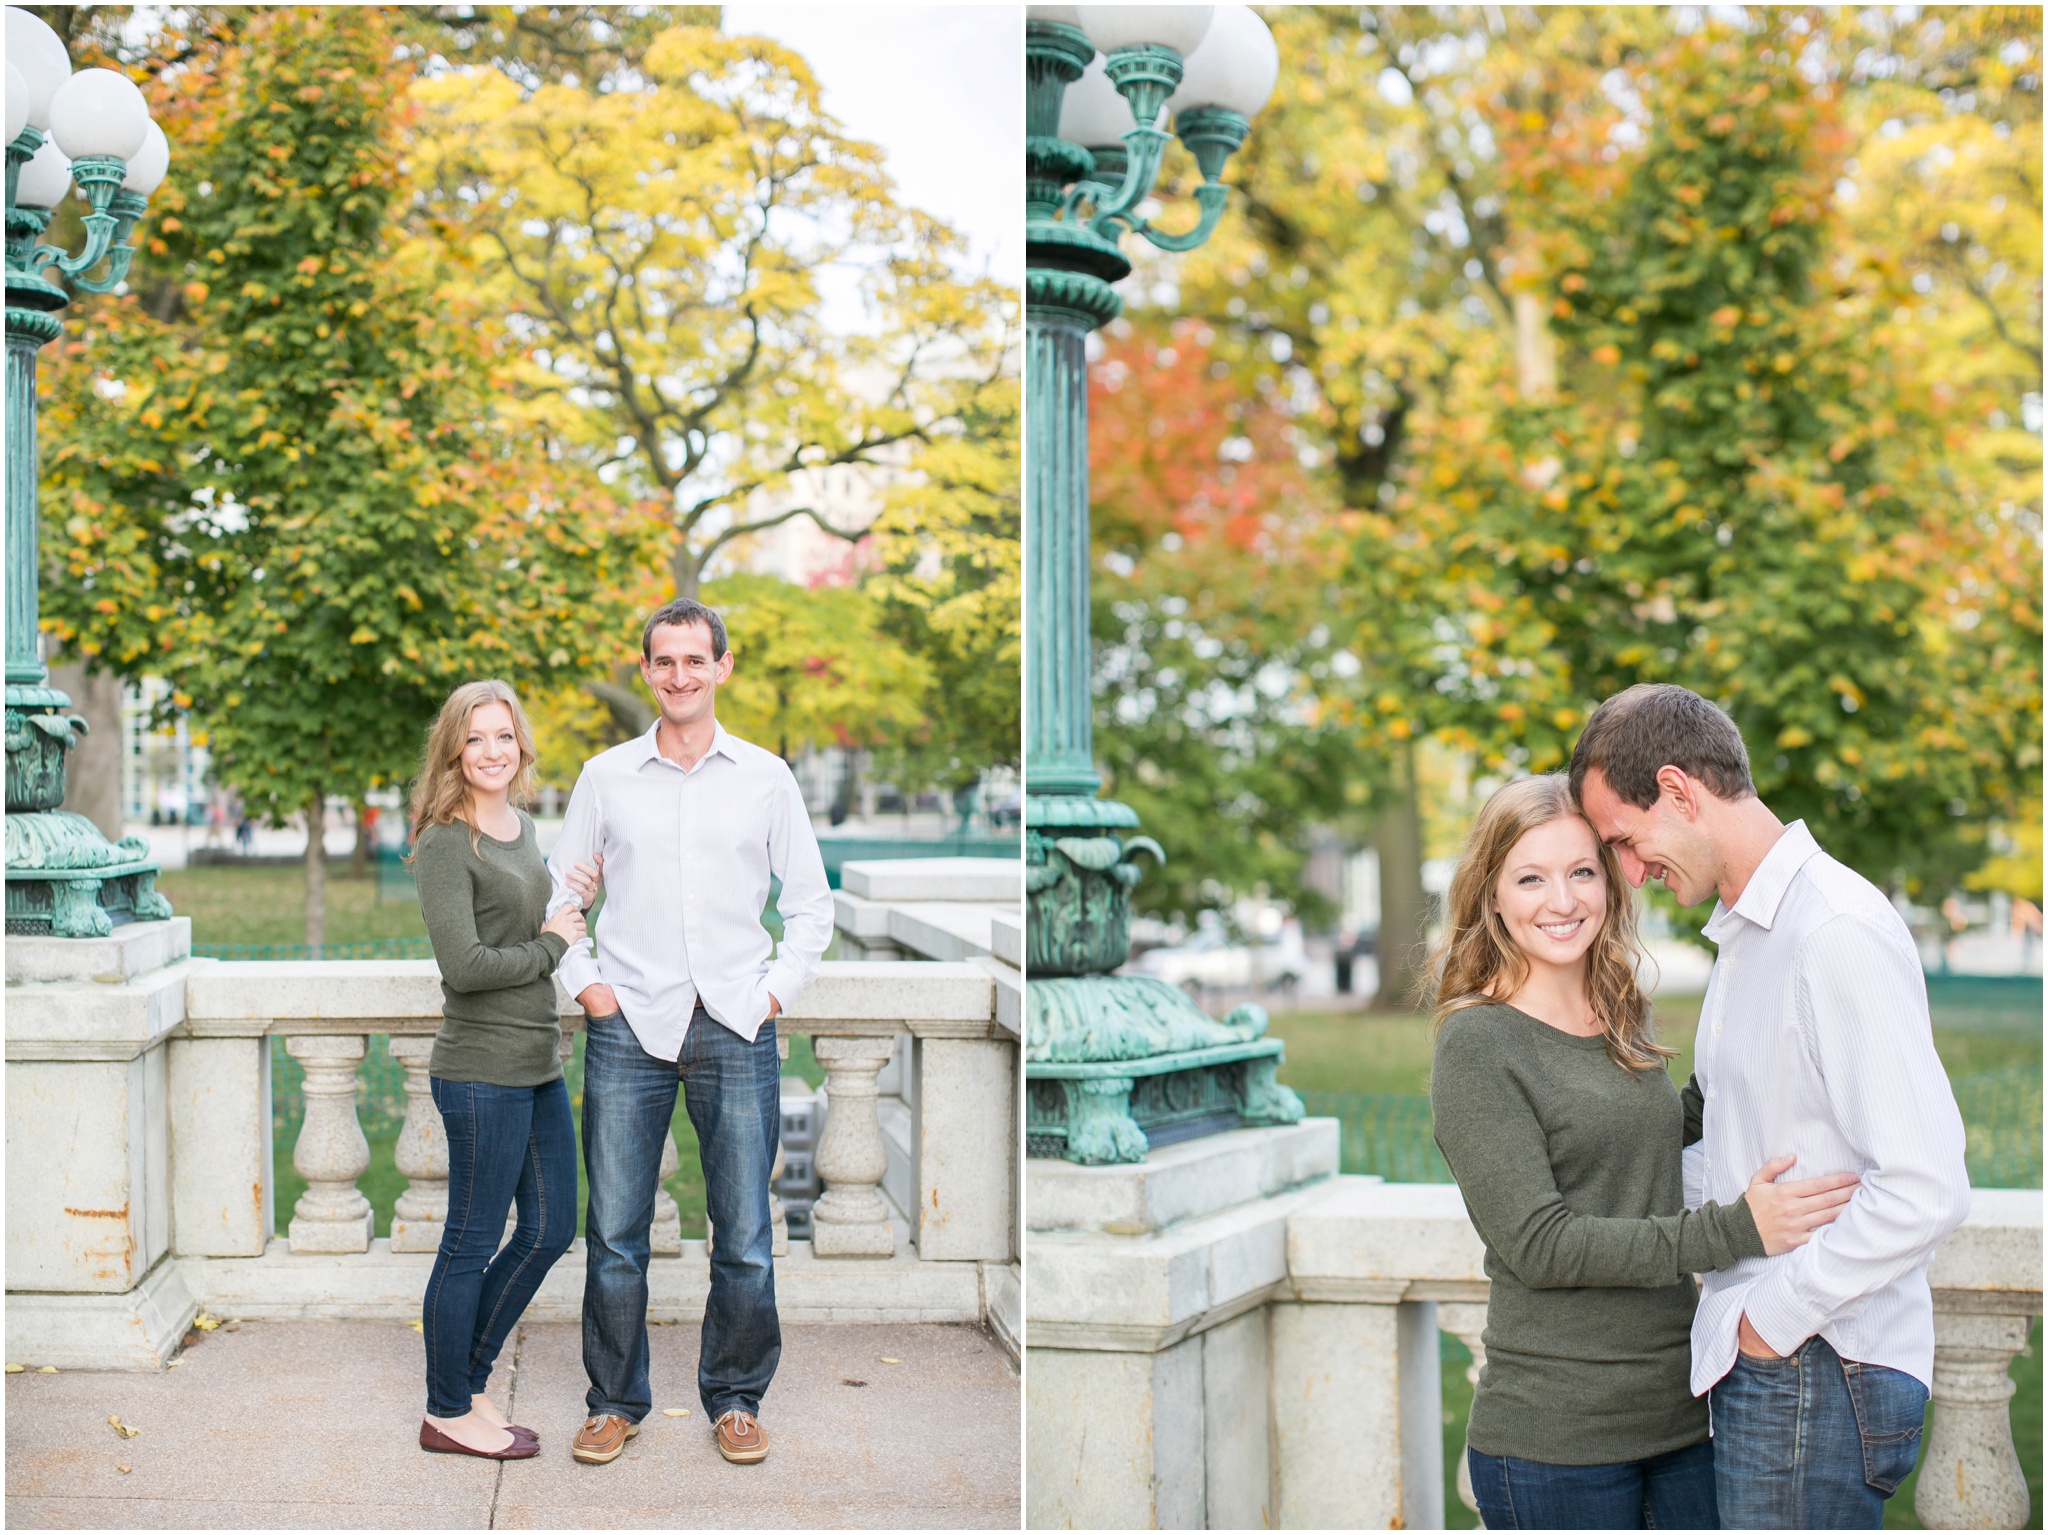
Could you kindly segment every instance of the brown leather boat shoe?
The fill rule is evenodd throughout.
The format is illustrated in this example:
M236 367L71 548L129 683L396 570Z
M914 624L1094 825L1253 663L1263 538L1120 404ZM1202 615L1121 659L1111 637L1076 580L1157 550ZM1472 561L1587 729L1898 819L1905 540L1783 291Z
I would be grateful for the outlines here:
M625 1450L627 1440L639 1433L639 1427L618 1414L601 1414L588 1417L572 1441L572 1455L575 1460L590 1464L604 1464L616 1459Z
M432 1424L423 1420L419 1436L420 1448L433 1453L455 1453L496 1460L510 1460L530 1458L539 1453L537 1440L524 1439L515 1433L510 1444L498 1451L477 1450L462 1444L438 1429Z
M732 1463L754 1463L765 1459L768 1450L765 1432L755 1417L742 1409L730 1409L717 1419L715 1426L717 1445L722 1456Z

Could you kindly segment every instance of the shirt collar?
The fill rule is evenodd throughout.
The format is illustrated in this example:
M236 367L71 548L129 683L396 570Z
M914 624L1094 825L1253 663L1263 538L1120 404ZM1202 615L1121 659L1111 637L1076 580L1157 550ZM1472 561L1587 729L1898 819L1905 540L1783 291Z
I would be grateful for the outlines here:
M1771 928L1784 898L1799 871L1809 859L1821 851L1803 819L1786 827L1752 875L1732 910L1732 915L1741 917L1766 930ZM1727 909L1718 903L1710 927L1721 922Z
M635 770L660 757L657 735L661 722L658 718L643 735L635 739L636 752L632 764ZM739 759L733 745L733 740L723 726L714 717L714 735L705 757L716 754L736 763Z

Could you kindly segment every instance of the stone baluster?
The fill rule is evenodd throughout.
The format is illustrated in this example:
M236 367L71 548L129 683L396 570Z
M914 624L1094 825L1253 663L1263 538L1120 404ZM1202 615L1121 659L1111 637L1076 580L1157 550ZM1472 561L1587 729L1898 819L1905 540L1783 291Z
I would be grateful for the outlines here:
M1916 1486L1914 1509L1925 1529L2022 1529L2027 1523L2030 1495L2014 1448L2008 1404L2016 1389L2009 1372L2013 1356L2027 1344L2032 1318L2026 1315L1963 1312L1937 1307L1935 1314L1936 1345L1932 1397L1934 1411Z
M774 1186L787 1169L780 1137L780 1124L778 1119L777 1151L771 1168L769 1198L772 1233L772 1257L787 1257L789 1252L789 1236L786 1209ZM779 1060L785 1064L789 1057L789 1036L779 1034L777 1039Z
M879 1185L887 1170L887 1155L877 1116L877 1075L890 1058L894 1044L893 1037L814 1037L814 1054L825 1072L828 1107L823 1134L816 1152L816 1163L824 1189L813 1210L813 1252L818 1256L894 1256L895 1235Z
M396 1168L409 1182L395 1204L389 1243L393 1252L435 1252L439 1248L448 1210L448 1150L443 1123L432 1097L428 1068L436 1039L431 1035L391 1035L390 1050L405 1071L406 1115L395 1149Z
M287 1037L286 1052L303 1064L304 1119L294 1154L294 1167L309 1184L289 1225L289 1245L292 1252L359 1253L368 1252L374 1232L374 1215L355 1183L369 1166L369 1151L357 1115L358 1068L366 1053L366 1036L303 1035Z
M770 1173L769 1202L772 1234L772 1257L787 1257L789 1250L789 1237L786 1211L782 1201L774 1186L786 1170L786 1162L779 1138L776 1152Z
M655 1210L650 1235L650 1252L655 1255L674 1256L681 1254L683 1245L679 1207L664 1185L679 1170L680 1160L672 1130L665 1130L655 1200Z
M1476 1393L1479 1376L1487 1358L1482 1338L1488 1311L1487 1303L1440 1303L1437 1308L1438 1326L1459 1338L1471 1353L1472 1361L1466 1371L1466 1377ZM1459 1452L1456 1480L1458 1495L1465 1507L1476 1515L1478 1508L1471 1484L1469 1463L1465 1450L1469 1448L1469 1433L1466 1444Z

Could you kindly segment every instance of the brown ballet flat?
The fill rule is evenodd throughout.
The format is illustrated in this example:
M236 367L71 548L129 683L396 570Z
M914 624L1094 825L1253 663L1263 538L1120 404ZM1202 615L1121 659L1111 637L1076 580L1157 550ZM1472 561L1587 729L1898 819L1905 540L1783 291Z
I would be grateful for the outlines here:
M538 1453L538 1439L525 1439L515 1432L511 1443L502 1450L489 1452L474 1449L462 1444L423 1420L419 1436L420 1447L424 1450L437 1453L454 1453L501 1461L530 1458Z

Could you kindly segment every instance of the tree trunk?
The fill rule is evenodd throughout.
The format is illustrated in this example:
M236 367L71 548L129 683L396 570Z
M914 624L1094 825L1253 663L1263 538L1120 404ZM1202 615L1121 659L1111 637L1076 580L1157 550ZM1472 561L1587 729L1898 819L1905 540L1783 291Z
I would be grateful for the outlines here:
M324 848L324 795L315 795L307 808L308 840L305 865L305 917L306 943L314 948L316 957L325 940L326 896L326 862Z
M1375 840L1379 858L1381 909L1377 948L1379 988L1372 1007L1379 1011L1402 1011L1412 1007L1425 961L1425 898L1421 881L1421 829L1412 743L1396 762L1397 780L1393 800L1379 817Z
M618 669L611 680L585 682L584 691L605 706L611 717L617 739L613 744L620 744L646 732L657 718L657 710L645 693L638 667L624 666Z
M830 810L830 824L835 827L844 823L854 811L859 782L858 753L853 748L843 748L842 753L843 769Z
M1549 398L1556 390L1556 351L1554 338L1549 330L1543 304L1537 294L1519 290L1514 297L1514 319L1519 391L1523 401L1536 402Z
M370 808L365 801L357 800L353 805L356 835L349 868L349 878L360 879L365 878L372 846L372 820Z
M121 782L123 740L122 689L119 679L108 674L88 673L82 664L54 646L50 661L49 686L69 694L77 714L87 721L88 733L70 753L65 766L65 797L60 808L87 816L110 843L119 841L123 833Z
M691 548L686 539L679 537L671 561L671 570L676 586L676 598L699 599L702 560Z

